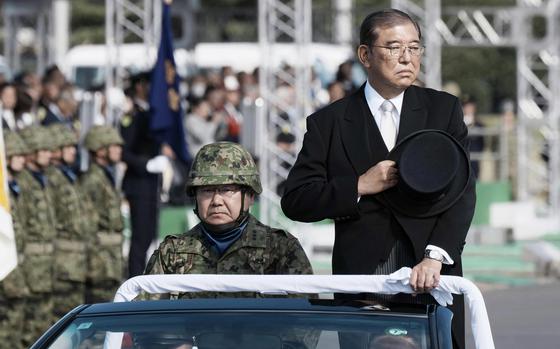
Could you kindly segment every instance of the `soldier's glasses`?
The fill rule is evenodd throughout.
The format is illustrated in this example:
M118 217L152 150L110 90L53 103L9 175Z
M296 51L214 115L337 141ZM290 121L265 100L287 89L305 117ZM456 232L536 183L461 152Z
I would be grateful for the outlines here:
M391 56L395 57L399 57L403 55L406 49L411 56L421 56L423 53L425 49L423 46L415 45L411 46L403 45L396 45L386 46L372 45L372 47L376 47L383 48L388 50Z
M221 185L219 186L213 186L201 187L197 190L197 194L204 198L210 198L217 194L223 197L231 198L242 189L236 185Z

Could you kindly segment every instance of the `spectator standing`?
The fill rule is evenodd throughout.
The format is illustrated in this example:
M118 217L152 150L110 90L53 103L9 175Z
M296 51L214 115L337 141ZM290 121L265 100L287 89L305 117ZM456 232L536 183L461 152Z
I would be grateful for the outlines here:
M329 97L329 104L334 102L345 97L346 93L343 82L337 81L333 81L328 85L327 89Z
M354 83L352 77L352 70L353 64L351 60L341 63L336 74L336 81L342 84L346 95L348 95L355 91L357 87Z
M60 89L60 93L55 97L54 103L51 103L46 113L45 117L41 120L41 124L46 126L55 123L63 123L70 129L75 129L76 114L78 105L73 95L73 87L70 85L65 85Z
M482 131L484 125L478 120L477 113L477 107L476 100L473 98L468 96L463 99L462 105L463 107L463 119L469 131ZM476 178L479 178L480 166L480 158L484 149L484 136L480 134L475 134L468 137L470 142L469 147L469 151L474 154L470 156L478 158L471 160L471 167Z
M2 128L14 131L16 128L16 121L14 109L15 109L17 102L17 94L16 85L9 83L7 83L0 86L0 103L1 107L0 111L1 113Z
M188 114L185 120L185 128L188 148L191 153L192 158L194 158L196 154L204 145L212 143L216 141L216 132L221 122L219 113L213 114L212 115L209 103L203 99L198 99L191 102L191 113Z

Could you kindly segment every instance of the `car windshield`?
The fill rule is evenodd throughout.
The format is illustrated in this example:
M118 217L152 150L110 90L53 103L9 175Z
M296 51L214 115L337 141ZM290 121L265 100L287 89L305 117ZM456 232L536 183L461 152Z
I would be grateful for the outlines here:
M82 316L75 319L56 339L48 348L55 349L68 349L103 348L105 339L107 333L122 334L122 341L119 336L118 344L109 349L223 349L227 348L244 349L293 349L316 348L406 348L430 348L427 318L420 316L402 316L390 314L363 314L307 311L303 312L281 310L277 311L249 311L233 310L231 311L199 311L132 314L128 315L116 314L100 316Z

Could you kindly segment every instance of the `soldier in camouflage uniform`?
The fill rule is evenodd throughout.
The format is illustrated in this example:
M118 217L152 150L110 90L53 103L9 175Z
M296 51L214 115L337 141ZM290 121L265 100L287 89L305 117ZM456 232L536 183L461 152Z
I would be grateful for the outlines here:
M252 157L244 148L237 144L228 142L219 142L204 146L196 155L187 182L187 193L197 198L195 212L202 222L184 234L167 236L150 258L145 274L312 274L312 269L309 261L297 239L286 231L265 226L249 213L249 209L253 203L256 196L262 192L258 170ZM216 297L214 293L204 293L204 297ZM188 294L180 294L179 297L192 297Z
M44 172L49 165L52 145L50 135L43 126L30 126L20 131L22 138L26 144L28 151L26 159L26 169L19 174L19 186L21 190L22 222L25 230L24 245L24 258L22 265L30 295L26 301L25 320L23 335L23 343L27 346L34 342L54 321L53 310L52 287L54 256L54 247L53 243L56 235L52 205L52 196L46 176Z
M115 187L114 167L121 159L123 141L116 129L108 126L93 126L87 133L84 143L85 147L90 151L90 166L87 172L81 178L83 189L91 201L98 216L98 222L94 239L88 247L87 258L88 272L86 290L86 302L97 302L112 301L115 293L123 278L123 264L122 247L124 223L120 208L121 204L121 196Z
M23 331L25 302L25 298L29 296L29 291L27 287L21 265L19 265L11 273L0 282L0 342L2 347L14 348L18 348L22 346L21 339L21 335ZM18 179L19 175L25 166L25 159L26 145L16 133L7 131L4 135L5 150L7 161L9 191L10 195L10 206L17 251L20 264L23 259L23 244L24 232L21 219L22 212Z
M64 124L57 123L47 127L55 144L52 152L51 165L46 172L53 195L52 201L55 214L57 235L55 242L54 269L54 279L53 283L54 295L54 312L57 317L61 317L76 306L85 302L85 286L87 269L86 260L86 241L95 234L97 221L91 221L89 213L91 206L87 206L89 200L81 191L78 181L78 177L72 167L75 163L77 151L77 135Z

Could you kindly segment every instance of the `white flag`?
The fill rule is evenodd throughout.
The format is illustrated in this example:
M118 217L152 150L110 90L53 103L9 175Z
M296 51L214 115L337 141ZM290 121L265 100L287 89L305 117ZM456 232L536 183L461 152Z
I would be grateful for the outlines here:
M14 233L11 214L10 213L7 170L6 165L5 146L2 132L0 132L0 280L4 279L17 265L17 253Z

